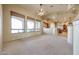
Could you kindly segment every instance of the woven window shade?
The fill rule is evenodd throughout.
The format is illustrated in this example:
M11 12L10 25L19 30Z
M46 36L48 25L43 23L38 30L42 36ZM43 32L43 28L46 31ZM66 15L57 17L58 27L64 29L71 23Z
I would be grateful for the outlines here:
M12 11L10 12L11 16L17 16L15 17L25 18L25 16L16 12Z
M36 19L29 16L26 17L28 18L26 19L34 20Z

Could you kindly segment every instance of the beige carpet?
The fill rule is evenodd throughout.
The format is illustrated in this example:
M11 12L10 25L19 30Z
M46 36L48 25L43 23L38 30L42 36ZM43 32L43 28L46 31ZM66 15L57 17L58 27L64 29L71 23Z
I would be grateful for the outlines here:
M65 37L61 37L52 35L40 35L42 36L38 36L29 38L25 38L23 39L10 42L4 44L3 52L1 53L0 54L9 55L69 55L73 54L73 50L71 45L66 42L66 38Z

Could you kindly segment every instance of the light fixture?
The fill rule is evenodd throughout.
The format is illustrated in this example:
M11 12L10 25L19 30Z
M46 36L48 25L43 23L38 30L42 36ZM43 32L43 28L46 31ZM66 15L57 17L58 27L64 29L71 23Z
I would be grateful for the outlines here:
M78 14L78 10L77 9L73 7L71 11L73 15L74 14Z
M43 5L44 4L40 4L40 10L37 11L37 15L41 16L45 15L45 12L42 7Z

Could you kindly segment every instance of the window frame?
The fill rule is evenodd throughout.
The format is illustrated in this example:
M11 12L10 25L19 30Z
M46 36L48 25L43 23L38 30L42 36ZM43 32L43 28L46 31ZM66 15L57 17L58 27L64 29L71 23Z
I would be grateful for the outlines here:
M25 16L23 15L24 16L23 21L23 29L12 29L12 21L11 23L12 20L11 19L13 15L11 15L11 12L13 12L17 14L22 15L13 11L10 11L10 33L13 34L24 33L25 33ZM19 31L16 33L12 33L12 30L17 30ZM18 32L21 30L23 30L23 32ZM15 16L13 17L17 17L19 16ZM20 16L20 18L21 18L21 17Z
M32 29L30 29L26 28L26 31L27 33L32 32L35 32L35 23L35 19L27 19L26 22L26 27L28 26L27 23L28 20L30 20L34 22L34 28ZM29 31L29 32L27 30L32 30L34 31Z
M35 20L35 31L37 32L41 31L41 21L39 20ZM40 28L36 28L37 25L36 22L40 22Z

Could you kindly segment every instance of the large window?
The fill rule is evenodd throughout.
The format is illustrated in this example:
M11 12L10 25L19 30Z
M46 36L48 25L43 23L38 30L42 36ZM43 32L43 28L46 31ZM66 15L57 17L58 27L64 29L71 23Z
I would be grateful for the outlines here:
M19 14L14 13L12 14L11 15L11 33L23 33L24 31L24 18L20 16L17 15Z
M32 20L28 19L27 22L27 32L33 32L34 30L34 20Z
M37 20L35 22L35 29L36 31L40 31L41 27L41 22Z
M25 16L12 11L11 12L11 33L17 33L30 32L40 31L41 27L41 21L37 20L36 20L33 18L27 18L27 20L23 20L25 19Z
M27 30L26 28L27 32L31 32L40 31L41 27L41 21L37 20L28 19L27 22Z

